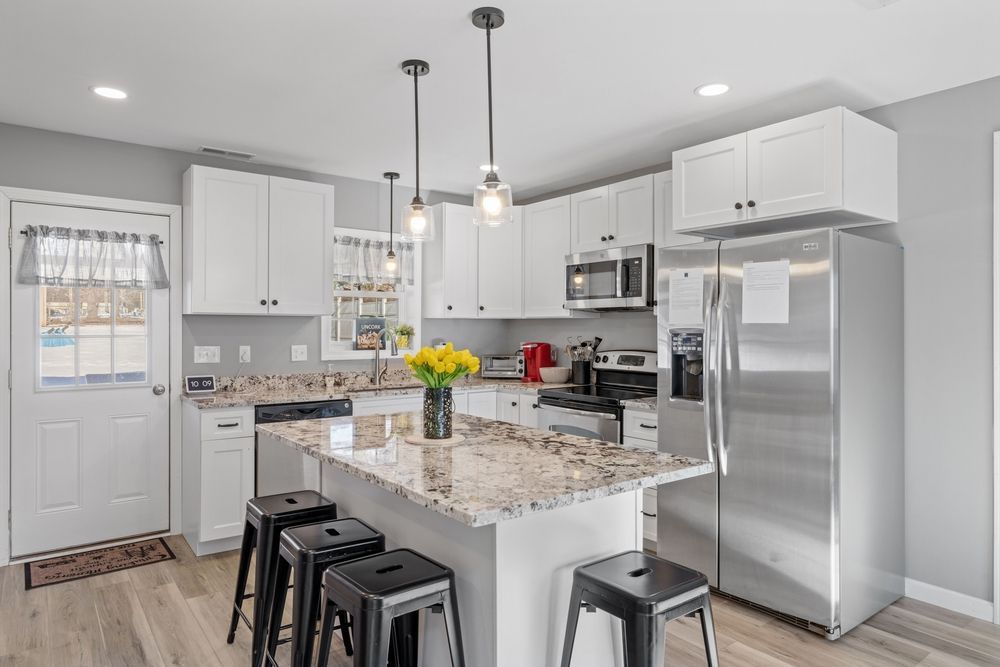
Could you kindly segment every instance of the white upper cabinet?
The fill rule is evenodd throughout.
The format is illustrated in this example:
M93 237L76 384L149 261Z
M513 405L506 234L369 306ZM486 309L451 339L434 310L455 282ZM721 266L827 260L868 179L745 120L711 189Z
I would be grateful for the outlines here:
M518 318L522 317L522 209L515 206L513 222L496 227L478 227L478 317L491 319Z
M193 165L183 178L184 196L184 314L231 314L320 315L330 312L332 281L332 252L334 227L333 186Z
M674 230L679 231L723 224L738 223L746 219L746 133L673 152L672 164L674 175Z
M609 222L609 193L607 185L570 195L571 215L571 253L578 253L604 249L608 247Z
M267 314L268 308L268 176L192 165L183 178L184 202L183 221L184 313L249 314Z
M721 237L824 226L871 224L898 221L897 133L839 106L698 146L674 152L674 231L697 232Z
M523 212L523 313L526 318L568 317L572 311L563 308L565 300L566 266L565 256L570 253L570 196L565 196L524 206Z
M268 286L269 312L273 314L324 315L332 312L332 286L334 235L334 186L282 178L270 177Z
M609 201L608 245L612 247L652 243L654 239L654 175L646 175L608 185Z
M657 248L669 247L694 243L703 241L700 237L673 232L673 172L669 170L653 175L654 191L654 243Z
M479 254L478 229L472 222L472 207L458 204L440 204L434 207L438 229L435 241L423 243L423 316L429 318L478 318L478 260Z

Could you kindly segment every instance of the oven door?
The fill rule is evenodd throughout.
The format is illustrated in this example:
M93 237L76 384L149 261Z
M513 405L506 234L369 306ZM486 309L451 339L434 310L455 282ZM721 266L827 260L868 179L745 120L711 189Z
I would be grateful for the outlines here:
M542 397L538 402L538 428L546 430L616 443L620 443L620 435L621 424L616 411L612 412L601 411L593 406Z

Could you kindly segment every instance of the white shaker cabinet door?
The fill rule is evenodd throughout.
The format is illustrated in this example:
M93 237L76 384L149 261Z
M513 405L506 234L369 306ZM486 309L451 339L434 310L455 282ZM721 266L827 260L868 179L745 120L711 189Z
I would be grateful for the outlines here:
M493 391L481 391L479 392L469 392L468 397L468 414L487 419L497 419L497 392Z
M238 536L242 534L247 501L254 496L254 459L255 437L245 437L206 441L202 442L200 538L201 542Z
M554 199L535 203L524 207L523 240L524 251L523 270L523 314L525 318L569 317L570 311L564 308L566 276L566 255L570 253L570 196L564 196Z
M334 240L334 189L332 185L281 178L271 177L269 199L269 252L268 271L269 279L268 302L269 313L283 315L322 315L332 313L332 287Z
M184 310L185 314L262 314L268 312L268 176L192 165L184 176L185 206L183 218Z
M498 391L496 395L496 420L515 424L519 424L519 397L517 393L511 392Z
M570 195L571 213L571 253L578 253L604 249L608 246L609 222L609 190L607 185L595 188Z
M609 246L616 247L652 243L654 239L653 213L654 179L652 174L638 177L608 185L609 199L609 225L608 234Z
M523 393L518 396L518 423L522 426L534 428L538 428L538 396L535 394L527 394Z
M745 220L747 215L747 134L743 133L673 152L674 201L673 230L678 231L716 225L730 224Z
M514 207L514 222L494 227L478 227L478 317L490 319L516 319L522 317L522 207Z
M747 214L749 219L788 215L841 207L843 203L843 111L840 106L750 131L747 135Z

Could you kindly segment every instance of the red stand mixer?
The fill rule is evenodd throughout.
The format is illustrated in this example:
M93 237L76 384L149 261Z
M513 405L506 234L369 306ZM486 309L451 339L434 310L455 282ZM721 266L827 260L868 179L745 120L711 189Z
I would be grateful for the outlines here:
M554 366L551 344L543 342L522 342L521 348L525 363L524 374L521 379L522 382L541 382L540 369L546 367Z

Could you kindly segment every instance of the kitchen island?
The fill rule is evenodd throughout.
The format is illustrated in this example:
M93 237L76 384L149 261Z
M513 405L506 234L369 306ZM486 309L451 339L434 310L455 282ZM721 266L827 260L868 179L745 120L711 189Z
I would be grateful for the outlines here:
M384 533L389 547L409 546L455 569L467 664L479 667L543 667L558 664L573 568L581 563L625 550L641 548L641 489L713 472L709 462L463 415L454 415L454 433L466 439L454 445L412 445L403 438L423 431L419 412L300 421L258 425L256 430L323 462L322 492L337 502L342 516L362 518ZM619 624L603 614L582 614L573 663L575 667L621 665ZM422 665L449 665L440 616L426 615Z

